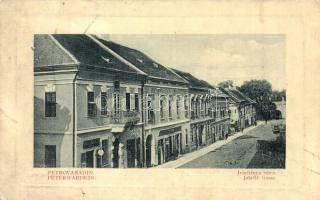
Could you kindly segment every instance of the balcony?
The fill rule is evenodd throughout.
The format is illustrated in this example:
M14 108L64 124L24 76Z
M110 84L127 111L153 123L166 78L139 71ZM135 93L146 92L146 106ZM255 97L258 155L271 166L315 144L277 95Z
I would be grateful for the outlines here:
M132 111L122 111L116 112L111 115L111 123L114 124L129 124L127 123L135 124L139 122L140 120L140 112L134 110Z

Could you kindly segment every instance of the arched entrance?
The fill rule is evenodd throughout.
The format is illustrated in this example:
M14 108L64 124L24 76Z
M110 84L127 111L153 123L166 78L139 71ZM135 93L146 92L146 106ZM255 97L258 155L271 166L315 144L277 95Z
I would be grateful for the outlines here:
M148 135L146 141L146 167L151 167L151 149L152 139L152 135Z

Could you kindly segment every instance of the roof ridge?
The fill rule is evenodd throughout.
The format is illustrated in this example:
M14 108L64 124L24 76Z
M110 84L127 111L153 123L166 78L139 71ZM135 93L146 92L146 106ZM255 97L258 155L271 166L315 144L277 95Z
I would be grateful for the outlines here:
M143 52L137 49L131 48L120 44L110 40L106 40L101 38L98 38L98 40L102 40L108 43L119 46L120 48L124 48L125 51L133 51L143 57L145 57L142 59L144 59L162 67L165 70L170 72L177 80L169 79L164 78L164 77L147 74L145 71L144 73L151 77L156 77L156 78L168 81L171 81L183 83L189 83L185 79L173 71L173 70L166 66L156 61L152 58ZM106 44L102 44L111 50L112 51L113 51L111 47L110 49ZM127 61L134 66L135 65L128 60Z
M102 43L97 39L91 35L87 35L87 36L101 47L105 50L112 54L114 56L118 59L126 64L133 69L140 73L140 74L147 75L146 73L139 69L131 63L121 56L119 55L108 47Z

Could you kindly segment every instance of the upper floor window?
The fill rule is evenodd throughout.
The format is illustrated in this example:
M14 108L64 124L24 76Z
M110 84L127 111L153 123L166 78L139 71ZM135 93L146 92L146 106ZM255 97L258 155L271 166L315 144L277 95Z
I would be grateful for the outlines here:
M126 110L129 111L130 111L130 102L131 104L130 99L130 93L126 93Z
M121 103L120 100L120 94L118 93L114 93L114 112L115 114L119 114L120 112Z
M172 107L173 101L172 96L169 96L168 105L168 106L169 119L172 119Z
M88 92L87 94L87 98L88 106L87 108L88 116L92 117L96 116L96 104L94 100L94 92Z
M139 111L139 96L137 93L134 95L135 103L135 110L138 111Z
M163 121L164 117L164 112L165 100L164 96L161 96L160 99L160 117Z
M180 119L181 105L181 97L179 96L177 96L176 101L176 106L177 118Z
M148 122L152 124L153 123L155 123L154 105L154 96L152 95L148 95L147 100L147 106Z
M45 117L56 117L56 92L46 92L45 95Z
M184 104L185 114L185 118L188 118L188 97L185 96L184 99Z
M185 137L185 143L187 146L188 142L188 129L185 129L185 134L186 132Z
M107 113L107 96L106 92L101 92L101 115L106 115Z
M114 81L114 91L115 91L119 92L120 90L120 82L118 81Z

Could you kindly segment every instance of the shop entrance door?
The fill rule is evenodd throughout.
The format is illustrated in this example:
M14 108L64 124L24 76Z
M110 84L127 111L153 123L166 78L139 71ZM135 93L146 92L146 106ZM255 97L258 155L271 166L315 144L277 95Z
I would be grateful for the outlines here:
M129 140L127 140L127 164L128 168L134 168L135 166L135 140L133 139Z
M151 167L151 149L152 137L150 134L148 137L147 135L146 144L146 165L147 167Z
M112 154L113 152L113 158L112 160L113 164L113 168L118 168L119 166L119 140L120 139L116 138L113 143L113 149Z

